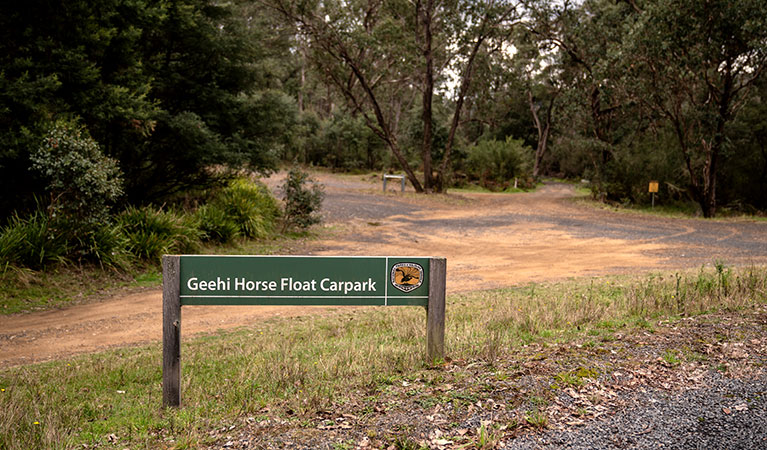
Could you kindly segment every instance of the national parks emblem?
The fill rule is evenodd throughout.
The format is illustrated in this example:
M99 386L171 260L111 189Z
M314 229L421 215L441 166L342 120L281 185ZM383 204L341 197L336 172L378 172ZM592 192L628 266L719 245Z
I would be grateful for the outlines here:
M405 262L396 264L391 268L391 283L398 289L406 293L414 290L422 285L424 276L424 270L422 266L418 264Z

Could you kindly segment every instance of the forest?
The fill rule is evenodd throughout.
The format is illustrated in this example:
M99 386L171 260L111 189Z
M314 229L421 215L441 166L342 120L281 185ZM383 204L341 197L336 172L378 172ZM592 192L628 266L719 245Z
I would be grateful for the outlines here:
M51 229L70 227L68 242L77 241L82 254L109 259L110 226L122 218L123 230L148 208L198 208L197 221L232 213L205 202L255 187L236 186L243 173L265 175L289 164L324 167L337 171L403 172L416 192L436 193L471 184L501 191L516 183L531 188L542 176L588 181L594 199L615 204L649 204L648 181L659 181L658 203L694 206L695 213L707 218L730 212L761 215L767 208L767 5L761 0L300 0L153 0L51 1L31 0L0 5L0 225L4 226L5 252L12 246L11 227L35 228L41 242L51 241ZM256 234L257 225L228 225L230 234ZM210 225L206 237L226 240ZM268 199L265 215L278 214Z

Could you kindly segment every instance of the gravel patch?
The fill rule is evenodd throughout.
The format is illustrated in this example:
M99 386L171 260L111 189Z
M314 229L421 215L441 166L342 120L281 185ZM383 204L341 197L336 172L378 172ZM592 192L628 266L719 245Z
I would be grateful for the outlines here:
M503 443L503 447L516 450L529 449L659 449L767 449L767 377L751 380L728 379L713 371L707 375L703 387L682 392L671 392L650 388L631 395L625 407L611 416L574 429L548 431L541 434L523 436Z
M325 222L342 224L351 221L363 221L375 225L380 221L389 220L407 227L437 232L478 233L492 232L512 225L536 223L551 227L579 239L595 239L608 238L636 242L659 243L680 249L660 255L672 266L692 267L711 262L715 257L732 263L749 264L763 259L767 253L767 222L743 220L718 221L714 220L670 218L597 209L573 201L574 193L567 188L563 196L560 183L552 183L531 194L472 197L471 194L452 194L457 201L454 205L415 200L395 193L383 194L365 182L347 182L337 185L326 179L328 186L322 214ZM428 214L431 210L471 209L474 204L481 204L483 214L440 218L435 218Z

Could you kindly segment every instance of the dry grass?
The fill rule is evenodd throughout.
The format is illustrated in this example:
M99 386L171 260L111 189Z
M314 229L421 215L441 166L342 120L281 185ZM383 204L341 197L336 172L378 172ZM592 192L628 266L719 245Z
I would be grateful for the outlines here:
M210 439L208 431L243 416L276 415L300 419L345 402L351 393L368 392L373 395L386 386L431 368L425 363L425 315L422 308L363 308L325 316L270 320L239 331L182 342L182 410L161 410L160 345L107 352L64 361L21 367L0 372L0 449L61 448L116 442L121 448L194 447ZM763 267L732 269L720 264L696 271L635 277L597 278L464 294L449 298L446 336L447 355L454 359L481 359L491 366L525 343L543 339L566 340L587 334L608 334L623 326L648 326L648 319L724 309L735 309L767 300L767 270ZM533 413L530 421L545 426Z

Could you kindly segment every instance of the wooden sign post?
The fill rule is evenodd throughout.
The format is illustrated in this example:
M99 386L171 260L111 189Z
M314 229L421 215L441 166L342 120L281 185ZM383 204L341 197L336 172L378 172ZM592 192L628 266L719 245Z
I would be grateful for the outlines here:
M444 258L420 257L322 257L300 256L241 256L165 255L162 260L163 270L163 407L177 407L181 405L180 377L181 373L181 306L186 305L370 305L391 306L398 305L423 306L427 309L426 338L427 357L431 363L444 357L446 262Z

